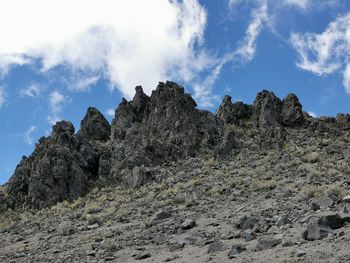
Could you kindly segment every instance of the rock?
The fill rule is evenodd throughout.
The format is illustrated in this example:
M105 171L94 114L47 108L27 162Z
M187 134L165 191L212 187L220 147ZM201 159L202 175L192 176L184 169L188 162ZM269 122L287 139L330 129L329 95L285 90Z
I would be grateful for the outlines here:
M317 198L319 199L312 200L311 204L311 208L315 211L320 210L318 209L325 210L329 208L329 207L333 206L334 202L331 198Z
M90 141L91 140L105 141L109 140L111 131L111 129L110 125L103 115L95 108L91 107L89 107L85 116L81 122L81 127L78 133L80 136Z
M226 249L226 247L222 242L218 241L218 242L211 243L208 247L208 248L207 252L210 253L216 253L222 251Z
M320 229L318 225L318 221L314 218L315 219L310 220L307 226L307 228L303 235L304 239L311 241L317 240L321 238Z
M350 203L350 195L347 195L343 197L341 201L344 203Z
M154 222L155 221L167 219L171 217L171 213L167 211L163 210L161 210L157 212L151 217L151 222Z
M296 256L298 257L302 257L306 255L305 251L304 251L300 249L296 251Z
M339 214L335 213L327 213L325 214L320 216L320 218L313 218L313 219L309 221L306 231L303 234L304 239L312 241L315 240L322 239L327 237L330 235L334 235L335 232L332 230L342 228L346 222L350 222L350 217L341 217Z
M282 107L280 115L281 117L281 124L285 125L286 126L292 126L299 125L303 123L304 119L302 108L302 106L299 101L296 95L292 94L288 94L286 98L282 101Z
M344 223L349 219L347 218L343 218L338 214L332 214L325 215L320 218L318 222L318 224L323 226L328 227L331 229L337 229L343 227Z
M185 230L191 229L192 228L196 226L196 222L194 220L190 219L186 219L181 225L181 228Z
M170 262L175 260L179 258L179 256L175 254L175 255L168 256L164 261L165 262Z
M270 249L276 246L281 243L281 240L273 237L265 237L261 239L260 239L256 247L256 250L259 251Z
M46 207L63 200L72 200L81 196L87 192L87 188L88 180L97 176L96 163L96 158L92 146L87 142L80 142L74 134L74 126L69 122L62 121L55 123L51 136L47 138L41 138L36 146L32 155L28 157L23 157L14 174L9 181L8 192L10 196L13 208L24 209L32 208L35 209Z
M243 103L239 101L232 104L231 97L226 95L227 96L224 96L222 104L219 107L216 113L216 116L225 122L225 123L232 124L232 123L239 124L241 119L248 119L252 114L252 107Z
M231 259L237 257L237 255L245 251L246 251L246 247L244 245L240 244L236 245L233 245L228 253L228 257Z
M276 226L281 228L282 227L286 225L291 223L291 221L287 218L289 217L283 216L281 217L279 217L277 223L276 221Z
M264 129L272 127L278 126L280 121L280 114L282 106L282 103L280 99L276 97L274 93L264 90L258 93L255 99L253 106L253 113L256 124L260 129Z
M252 229L256 226L259 221L259 219L255 217L245 216L241 219L240 226L240 228L243 230Z
M134 257L135 259L136 260L141 260L151 257L151 254L149 252L143 251L139 253Z
M222 148L224 130L223 123L216 116L209 112L196 109L196 104L190 95L184 92L184 88L173 82L168 82L164 83L160 83L155 91L154 90L149 98L144 94L140 86L136 88L136 94L133 100L129 102L125 100L120 104L116 112L116 116L112 123L111 144L113 150L111 154L112 161L110 178L114 183L120 181L127 181L131 171L134 167L141 166L152 166L161 164L166 161L171 161L194 156L200 153L211 152L217 152L219 146ZM229 140L226 144L231 145Z
M245 230L242 233L242 238L246 239L244 240L247 241L251 241L255 239L256 239L256 234L253 230L249 229Z

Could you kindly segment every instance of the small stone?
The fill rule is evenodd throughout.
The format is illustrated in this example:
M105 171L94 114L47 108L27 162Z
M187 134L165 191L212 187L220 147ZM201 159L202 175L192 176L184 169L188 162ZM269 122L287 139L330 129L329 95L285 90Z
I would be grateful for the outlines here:
M298 257L302 257L306 255L306 253L302 250L297 250L296 253L297 258Z
M171 213L167 211L163 210L159 211L156 213L155 214L151 219L152 223L154 221L163 220L171 217Z
M344 203L350 203L350 195L345 195L347 196L343 197L341 201Z
M216 253L224 250L225 249L225 245L221 242L219 241L217 242L211 243L208 247L208 253Z
M273 237L265 237L261 239L260 238L259 242L256 247L256 250L259 251L270 249L276 246L281 243L281 240Z
M192 228L196 226L196 222L194 220L190 219L186 219L181 225L181 228L185 230L191 229Z
M148 252L143 251L141 252L134 257L136 260L141 260L151 257L151 254Z
M246 241L251 241L255 239L256 239L256 233L250 229L243 231L242 236L245 240Z
M174 260L179 258L179 256L175 254L176 255L172 255L168 257L163 261L167 262L170 262Z
M239 244L237 245L233 245L228 253L228 257L231 258L229 259L237 257L237 255L245 251L246 251L246 247L243 245Z

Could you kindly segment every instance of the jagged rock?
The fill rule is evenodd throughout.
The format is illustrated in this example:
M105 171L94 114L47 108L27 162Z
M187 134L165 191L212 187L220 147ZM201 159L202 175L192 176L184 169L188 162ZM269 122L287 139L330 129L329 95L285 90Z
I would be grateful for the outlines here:
M296 95L292 94L288 94L287 96L282 102L283 105L281 111L281 123L286 126L292 126L300 124L304 121L304 117L302 109L302 105L300 104L299 100Z
M10 205L14 208L19 208L23 209L30 208L42 208L64 200L71 200L76 198L85 194L87 190L87 183L90 177L94 177L97 171L95 156L92 147L87 143L83 143L78 140L74 134L74 126L69 122L63 121L55 123L51 136L47 138L41 138L35 148L33 154L29 157L23 157L14 174L9 181L8 191L10 196Z
M88 140L92 140L105 141L109 140L110 136L110 132L111 128L110 125L103 115L95 108L91 107L89 107L85 116L81 122L81 127L79 131L79 135Z
M243 103L239 101L232 104L231 97L227 95L225 95L222 103L219 107L217 111L216 116L222 120L226 123L233 124L231 123L239 124L241 119L246 119L250 117L252 113L252 107Z
M258 93L254 102L253 107L253 113L255 122L257 126L261 129L269 128L278 126L280 122L280 114L282 107L282 103L280 99L273 94L275 93L264 90Z
M215 152L222 139L223 132L223 123L211 113L207 111L197 110L195 102L190 95L184 92L184 88L173 82L159 83L157 88L150 97L144 94L140 85L136 89L136 94L131 102L124 100L119 106L116 112L116 117L112 123L112 129L111 142L113 150L112 157L111 177L116 182L123 182L127 181L126 177L132 176L131 172L134 167L143 165L148 166L157 165L170 160L177 160L189 156L194 156L199 153L211 152ZM231 141L226 141L226 145L232 145Z
M192 157L205 156L224 160L247 150L282 149L291 130L285 127L297 127L305 123L304 127L311 134L321 134L331 131L337 136L349 127L340 123L348 123L349 116L340 114L335 118L311 118L302 112L302 107L296 95L290 94L282 101L271 92L264 90L257 95L253 105L246 105L241 102L232 103L230 96L225 96L221 105L215 115L207 111L197 109L196 103L190 95L185 93L184 88L173 82L168 81L164 83L160 82L150 96L144 93L141 86L137 86L134 98L130 101L123 99L115 113L115 117L111 126L97 109L90 107L81 123L81 127L76 135L73 124L66 121L58 122L53 128L51 136L39 140L32 155L22 159L8 185L6 197L6 206L18 209L43 208L64 200L71 200L83 195L89 190L89 185L97 183L103 185L121 185L133 188L138 188L158 178L155 167ZM322 145L329 155L337 155L340 160L349 157L344 155L346 148L339 143L339 145Z

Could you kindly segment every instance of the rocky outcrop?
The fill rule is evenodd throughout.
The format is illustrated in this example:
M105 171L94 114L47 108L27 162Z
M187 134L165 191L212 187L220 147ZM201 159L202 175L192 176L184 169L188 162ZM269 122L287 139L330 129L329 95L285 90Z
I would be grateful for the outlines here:
M247 105L241 102L232 103L230 96L225 96L215 115L207 111L197 109L196 103L190 95L185 93L184 88L173 82L160 83L150 96L144 93L141 86L137 86L134 98L130 101L123 99L117 109L111 125L96 108L90 107L82 121L80 129L76 134L72 123L64 121L55 124L51 136L39 140L32 155L23 158L9 182L7 189L9 207L21 209L46 207L63 200L71 200L83 195L89 190L89 185L97 183L104 185L123 185L134 188L140 187L156 177L152 168L171 162L199 156L214 157L227 160L246 148L258 150L273 149L283 149L289 128L307 127L312 133L328 131L335 125L339 127L349 127L349 115L340 114L330 120L315 119L303 113L301 104L295 94L289 94L285 99L281 100L271 92L265 90L257 94L253 105Z
M96 141L105 141L109 140L111 128L110 125L103 115L95 108L91 107L89 107L85 116L81 122L81 126L79 131L79 135L83 138L89 141L93 140Z
M124 100L118 107L115 118L112 124L111 144L113 149L112 154L112 169L109 179L116 181L129 181L122 178L133 176L132 168L139 166L159 165L165 161L172 161L201 153L218 152L219 144L222 150L225 146L221 145L224 133L223 123L210 112L196 109L196 103L189 94L184 93L184 88L173 82L167 82L165 83L160 83L155 91L153 91L150 97L144 94L141 87L136 87L136 94L131 102Z
M96 147L89 143L89 140L106 140L110 130L109 125L100 112L90 107L82 123L82 127L78 135L74 134L75 130L72 123L66 121L58 122L54 125L51 135L47 138L41 138L36 146L32 155L28 157L23 157L8 185L9 199L9 206L13 208L43 208L64 200L72 200L83 195L87 192L89 180L95 179L99 171L99 159L101 154Z
M240 125L241 125L244 119L249 119L252 114L252 106L248 105L245 104L240 101L233 103L232 104L231 97L227 95L225 95L222 103L219 107L217 111L216 116L228 124L232 124L234 123Z

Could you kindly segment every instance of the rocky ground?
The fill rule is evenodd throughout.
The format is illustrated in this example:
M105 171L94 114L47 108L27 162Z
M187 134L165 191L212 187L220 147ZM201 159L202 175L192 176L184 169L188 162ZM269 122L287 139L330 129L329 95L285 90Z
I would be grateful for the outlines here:
M143 162L135 166L125 168L119 163L116 167L132 172L119 174L117 182L108 180L116 170L106 173L100 168L114 166L104 164L103 149L109 148L109 127L94 108L89 110L78 136L74 134L74 128L67 123L57 124L51 137L42 140L31 157L22 161L10 182L0 188L0 262L223 262L350 262L350 253L348 246L350 239L350 150L349 115L340 114L335 118L313 118L301 112L301 106L296 98L291 95L282 101L267 92L259 93L253 106L238 103L232 104L229 97L225 97L215 117L204 113L192 112L193 116L182 123L191 123L194 117L208 118L210 122L205 125L196 122L196 134L188 133L182 138L176 153L164 154L164 160L159 162L154 152L141 158ZM152 126L152 116L163 103L158 97L154 109L140 115L144 104L137 102L138 98L132 102L136 125L129 127L126 121L128 114L119 109L131 110L125 101L116 112L116 119L112 125L111 139L118 141L133 136L135 129L146 130ZM186 143L197 137L204 129L216 143L197 144L196 154L192 153ZM99 162L92 166L82 161L90 150L94 153L99 152ZM181 93L176 107L181 104L185 112L192 111L185 102L188 96ZM62 178L62 159L67 163L69 177ZM111 157L120 160L114 155L119 144L113 141ZM55 160L49 169L45 168L42 160ZM50 196L49 190L51 186L50 171L56 183ZM132 153L125 145L124 154L131 159ZM77 187L77 176L87 190ZM46 199L36 193L42 189L42 193L53 198ZM175 160L166 156L175 154L182 157ZM149 148L143 131L142 144ZM212 130L216 121L219 128L216 132ZM96 137L96 122L100 136ZM235 131L232 138L227 131ZM71 196L71 189L75 189L75 195ZM145 165L149 159L153 165Z

